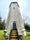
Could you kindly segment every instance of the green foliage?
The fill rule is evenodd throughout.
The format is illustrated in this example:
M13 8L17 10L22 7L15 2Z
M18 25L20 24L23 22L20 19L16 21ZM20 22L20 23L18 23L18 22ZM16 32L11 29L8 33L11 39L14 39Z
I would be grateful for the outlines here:
M1 17L0 20L0 30L6 29L5 28L5 20L2 21Z
M5 23L1 22L3 23L0 23L0 30L5 29Z
M26 30L30 30L30 25L26 24L24 24Z

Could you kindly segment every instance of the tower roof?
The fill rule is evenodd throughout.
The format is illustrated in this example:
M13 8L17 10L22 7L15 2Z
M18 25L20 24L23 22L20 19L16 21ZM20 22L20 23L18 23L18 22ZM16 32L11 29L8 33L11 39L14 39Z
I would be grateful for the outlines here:
M19 6L17 2L11 2L9 7L13 4L17 4L19 8Z

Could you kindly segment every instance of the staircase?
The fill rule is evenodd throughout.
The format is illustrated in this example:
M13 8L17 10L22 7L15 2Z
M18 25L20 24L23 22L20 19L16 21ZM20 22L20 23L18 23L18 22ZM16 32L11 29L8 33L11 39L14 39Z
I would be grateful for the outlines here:
M16 26L16 22L14 21L12 30L10 31L9 40L18 40L18 34Z
M11 30L9 37L9 40L18 40L18 34L17 30Z

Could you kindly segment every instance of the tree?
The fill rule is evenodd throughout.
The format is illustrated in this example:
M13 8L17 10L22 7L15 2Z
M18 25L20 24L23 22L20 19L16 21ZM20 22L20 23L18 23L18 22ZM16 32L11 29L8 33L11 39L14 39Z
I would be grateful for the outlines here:
M0 22L1 24L1 19L2 19L0 16Z
M5 29L5 20L3 20L2 24L3 22L3 29Z
M30 25L26 24L24 24L26 30L30 30Z
M0 16L0 30L4 30L5 28L5 20L2 21L2 18Z

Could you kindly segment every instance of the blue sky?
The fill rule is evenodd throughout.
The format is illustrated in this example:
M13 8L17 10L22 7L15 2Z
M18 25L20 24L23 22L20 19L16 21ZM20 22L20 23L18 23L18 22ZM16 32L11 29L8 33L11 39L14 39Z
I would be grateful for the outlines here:
M29 25L30 23L30 0L17 0L19 1L15 0L0 0L0 15L2 18L3 19L7 19L8 12L9 4L13 1L17 1L20 7L20 11L22 16L26 23L27 22Z

